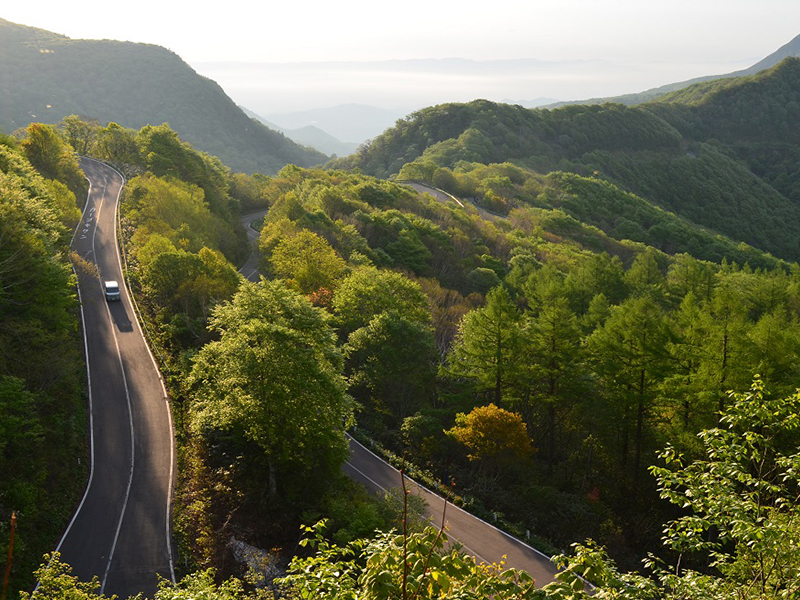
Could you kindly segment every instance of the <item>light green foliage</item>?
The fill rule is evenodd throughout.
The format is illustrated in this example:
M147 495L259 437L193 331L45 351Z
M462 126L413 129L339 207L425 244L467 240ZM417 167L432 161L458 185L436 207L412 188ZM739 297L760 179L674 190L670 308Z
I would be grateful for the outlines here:
M263 259L262 262L266 272L269 268L269 259L275 248L282 239L296 234L299 229L291 220L285 217L281 217L270 221L265 221L260 231L258 243L260 252Z
M695 580L703 585L693 585L713 591L713 598L793 598L800 594L800 580L797 575L800 564L800 547L797 542L800 531L800 507L796 501L800 486L800 455L797 450L800 434L800 392L784 399L771 397L757 378L749 392L734 394L718 428L704 430L700 435L704 457L691 463L668 447L661 455L667 466L651 468L658 480L661 496L691 513L669 523L665 531L665 543L676 552L708 555L721 576L703 575L682 570L662 574L665 584L691 595L690 582Z
M276 495L279 477L295 480L336 470L348 451L343 431L352 423L352 406L341 372L342 360L336 347L334 333L327 324L325 313L280 283L263 281L258 284L244 283L232 301L216 307L209 325L219 335L219 339L204 346L195 357L189 381L193 391L192 430L203 435L219 429L235 432L257 445L267 460L269 471L269 492Z
M63 141L53 126L36 123L32 123L25 129L25 136L21 143L21 147L30 162L44 178L62 182L74 194L85 194L86 185L83 173L80 168L73 148ZM74 196L71 201L75 204Z
M307 536L303 543L315 548L315 554L307 558L296 558L291 562L289 575L283 580L292 597L307 599L346 600L423 599L482 600L488 598L499 600L539 598L532 578L526 573L496 566L477 565L475 559L448 547L448 536L443 532L430 527L421 532L405 536L394 533L382 534L371 540L357 540L345 546L335 546L323 538L319 526L304 528Z
M188 144L180 140L176 132L167 125L163 124L158 126L145 126L138 132L136 140L148 171L159 177L172 177L197 186L203 189L205 201L209 203L214 213L226 218L230 216L230 211L228 191L227 168L215 157L196 151Z
M236 600L255 599L270 600L274 597L271 592L266 591L256 592L246 592L244 584L241 580L232 577L217 584L215 573L212 569L209 569L188 574L175 584L165 579L159 583L159 588L155 595L154 600Z
M721 273L717 277L717 284L713 290L711 299L705 303L695 326L700 327L698 376L702 382L702 388L717 401L719 412L723 409L727 393L731 390L743 391L748 385L751 352L747 333L751 326L747 313L748 297L747 291L741 287L744 273L738 271L728 274Z
M62 562L58 554L44 555L44 561L35 574L40 586L33 595L26 592L20 592L20 600L31 600L35 598L45 600L100 600L109 598L99 593L100 581L95 575L90 582L82 582L75 576L71 574L72 568L67 564Z
M205 203L205 192L195 185L173 178L159 178L149 172L130 180L125 189L121 210L124 234L130 236L126 246L135 277L150 307L168 326L163 329L170 334L171 341L193 344L206 338L205 320L214 305L231 297L239 283L239 275L223 254L235 259L239 249L238 239L231 226Z
M210 309L218 303L231 297L238 287L240 280L239 276L227 261L218 253L208 248L202 248L199 253L195 254L181 250L164 251L156 255L142 272L141 282L148 296L171 315L182 313L189 318L206 318Z
M211 211L205 197L203 190L193 185L174 178L159 178L149 173L130 180L126 186L122 212L125 218L130 219L131 225L136 228L137 241L154 233L165 236L177 247L194 252L205 246L217 248L227 247L229 243L224 238L233 235L230 226Z
M277 243L271 253L269 260L273 273L304 294L315 292L321 288L334 289L345 271L346 263L333 249L325 239L310 231L303 230L293 235L282 237Z
M626 273L624 280L633 295L637 296L648 295L656 301L661 301L664 293L665 279L659 265L658 254L655 250L649 247L646 251L636 256L631 266Z
M125 128L114 122L109 122L107 126L98 129L95 148L96 157L113 163L119 166L124 172L132 166L137 166L141 164L142 160L140 149L136 141L136 131Z
M46 183L61 221L68 230L74 230L81 218L82 213L76 202L76 196L63 182L56 180L48 180Z
M714 286L714 267L711 263L699 260L687 254L678 254L668 269L666 282L669 295L675 298L683 299L690 291L698 300L705 301L710 299Z
M274 597L272 593L264 590L247 592L242 581L233 577L217 584L214 571L209 569L188 574L175 584L163 578L153 600L270 600ZM81 581L72 574L72 568L61 560L58 554L44 555L44 561L35 574L40 586L31 595L23 591L20 595L21 600L105 600L110 598L100 592L100 582L96 576L89 582ZM132 600L140 599L142 595L132 596ZM111 599L118 598L112 595Z
M95 121L85 121L75 115L69 115L64 117L58 126L58 128L65 140L75 151L80 156L88 156L95 148L100 127L99 122Z
M796 241L800 232L797 183L800 139L791 124L800 106L796 83L800 78L800 60L790 59L761 75L694 87L653 104L633 107L610 104L599 106L568 106L553 110L536 110L479 100L464 104L444 104L417 111L372 141L367 150L333 162L384 178L393 174L460 188L456 193L494 203L499 200L513 205L522 186L515 184L510 188L492 177L475 177L490 185L468 185L461 173L470 171L469 163L517 163L544 173L556 170L573 172L556 174L537 197L534 184L522 196L538 206L560 207L584 223L595 225L613 237L640 240L668 253L685 251L701 259L718 261L723 257L764 267L775 263L752 247L792 260L799 256ZM752 246L739 246L714 234L715 230Z
M420 286L401 274L370 267L362 267L353 270L340 284L333 299L334 316L342 334L348 334L368 324L375 316L388 312L394 312L410 322L426 325L430 324L430 313L425 296L421 290Z

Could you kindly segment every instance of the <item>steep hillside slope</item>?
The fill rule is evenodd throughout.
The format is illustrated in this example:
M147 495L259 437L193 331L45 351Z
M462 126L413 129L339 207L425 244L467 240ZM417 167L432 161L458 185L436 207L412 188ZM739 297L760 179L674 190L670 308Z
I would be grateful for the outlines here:
M74 114L99 120L103 124L112 121L137 129L145 125L168 122L186 141L207 152L218 156L236 171L274 173L288 162L308 166L321 163L325 158L324 154L300 146L284 136L247 117L215 82L200 76L176 55L158 46L111 41L74 40L42 30L14 24L0 19L0 128L10 132L33 121L56 123L66 116Z
M367 173L384 176L400 173L432 179L438 167L458 170L464 163L494 163L510 161L542 173L559 170L604 177L623 188L705 226L787 259L800 259L800 189L797 165L800 157L800 131L793 117L800 106L800 59L788 59L776 67L756 77L701 84L663 102L634 107L618 105L570 106L555 110L533 110L481 101L464 104L448 104L422 109L377 138L368 148L334 164L360 168Z

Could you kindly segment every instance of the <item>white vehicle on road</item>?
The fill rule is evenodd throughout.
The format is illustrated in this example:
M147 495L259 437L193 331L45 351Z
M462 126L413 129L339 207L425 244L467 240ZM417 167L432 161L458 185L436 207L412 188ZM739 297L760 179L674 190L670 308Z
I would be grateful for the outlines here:
M120 290L118 282L113 280L108 280L103 282L103 286L105 298L108 301L120 301Z

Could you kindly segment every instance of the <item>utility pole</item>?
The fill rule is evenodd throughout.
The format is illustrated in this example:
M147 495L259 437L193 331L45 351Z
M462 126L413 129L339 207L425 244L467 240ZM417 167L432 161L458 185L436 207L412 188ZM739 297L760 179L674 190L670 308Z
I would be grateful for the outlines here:
M2 595L0 595L0 600L5 600L8 586L11 568L15 530L16 522L16 513L12 511L11 521L10 536L8 555L7 564L2 591Z

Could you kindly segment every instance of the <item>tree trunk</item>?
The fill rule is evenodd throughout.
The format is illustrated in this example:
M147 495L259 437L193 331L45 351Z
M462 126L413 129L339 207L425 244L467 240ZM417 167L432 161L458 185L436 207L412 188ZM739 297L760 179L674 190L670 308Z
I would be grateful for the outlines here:
M555 440L555 408L552 396L547 409L548 421L547 425L548 431L547 435L548 437L548 459L547 470L549 475L552 475L554 466Z
M270 457L268 460L268 475L269 495L273 498L277 496L276 470L273 461Z
M643 427L645 408L645 400L644 396L645 388L645 372L643 368L640 373L637 416L636 439L634 465L634 491L638 491L638 486L640 475L640 469L643 438Z
M725 407L725 391L727 376L727 369L729 349L729 345L728 324L726 319L723 337L722 358L722 365L720 377L720 383L718 409L718 419L721 417Z

